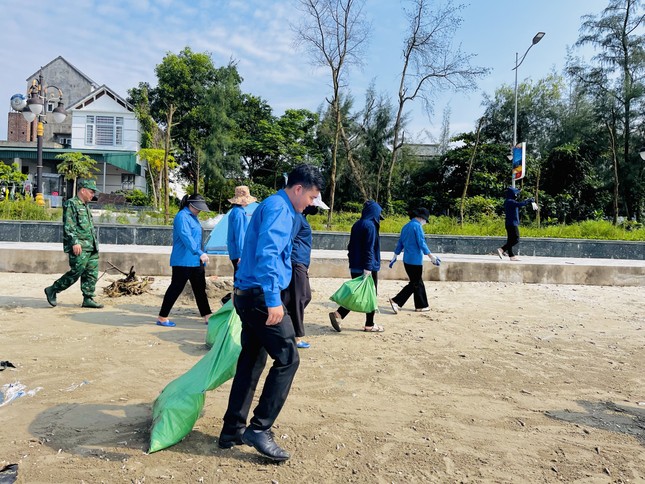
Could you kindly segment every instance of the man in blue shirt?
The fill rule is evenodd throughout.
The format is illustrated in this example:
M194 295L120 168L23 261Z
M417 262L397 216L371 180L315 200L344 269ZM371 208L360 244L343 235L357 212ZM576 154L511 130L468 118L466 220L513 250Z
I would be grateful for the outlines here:
M235 278L234 305L242 322L241 349L219 440L219 447L227 448L244 443L255 448L262 454L275 461L285 461L291 456L274 441L271 428L285 402L299 364L294 328L281 300L281 293L289 284L292 272L291 261L293 224L297 213L302 213L305 208L313 204L324 185L322 176L317 168L311 165L299 165L289 175L286 188L264 200L254 212L247 231L240 263ZM265 382L258 404L247 428L247 420L254 393L266 362L267 353L274 361Z

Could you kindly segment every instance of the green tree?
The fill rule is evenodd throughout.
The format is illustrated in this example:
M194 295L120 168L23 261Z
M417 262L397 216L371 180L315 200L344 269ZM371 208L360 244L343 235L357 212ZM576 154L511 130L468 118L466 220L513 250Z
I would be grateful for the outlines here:
M217 81L217 72L209 53L196 53L186 46L179 54L168 53L155 69L158 83L156 88L150 92L152 117L166 129L166 135L176 149L174 158L184 169L184 174L192 182L194 191L198 191L200 172L198 156L202 141L208 137L210 130L210 125L206 116L207 109L205 105L207 94Z
M598 53L593 56L591 65L586 65L579 59L572 59L568 65L568 72L579 84L587 89L590 96L606 105L615 105L617 109L615 119L611 118L603 120L611 141L610 156L615 172L615 199L622 193L626 216L634 215L641 221L643 212L643 200L645 196L644 179L645 165L633 148L631 139L638 124L644 94L643 77L645 73L645 37L642 33L644 15L640 0L610 0L608 6L598 15L588 15L584 17L577 46L592 45ZM619 202L614 200L614 221L616 221Z
M148 182L152 192L153 207L158 208L162 205L162 196L163 174L165 153L165 149L155 148L143 148L138 153L139 158L147 163L147 168ZM173 157L169 155L168 160L168 165L171 170L177 167Z
M240 160L239 150L236 146L236 133L238 129L237 118L243 104L243 95L240 88L242 80L235 64L231 62L226 66L218 68L215 73L215 82L211 85L206 93L206 102L204 108L204 116L209 130L201 144L202 162L204 177L204 193L214 198L216 192L222 188L226 179L231 178L239 178L243 176Z
M88 155L78 152L69 152L65 153L61 153L55 157L61 161L57 166L58 173L63 174L65 180L73 180L73 193L76 194L76 183L78 178L94 178L94 172L99 171L96 165L96 161Z

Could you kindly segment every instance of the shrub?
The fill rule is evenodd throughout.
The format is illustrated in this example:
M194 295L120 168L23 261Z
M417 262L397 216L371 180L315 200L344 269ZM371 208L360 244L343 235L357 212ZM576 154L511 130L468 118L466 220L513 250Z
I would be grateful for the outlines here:
M126 197L127 202L134 206L149 206L151 203L151 196L147 195L142 191L138 189L133 189L135 190L128 191L124 193Z
M11 200L7 199L0 201L0 218L6 220L32 220L51 221L62 220L62 208L51 209L38 205L33 198L18 200Z

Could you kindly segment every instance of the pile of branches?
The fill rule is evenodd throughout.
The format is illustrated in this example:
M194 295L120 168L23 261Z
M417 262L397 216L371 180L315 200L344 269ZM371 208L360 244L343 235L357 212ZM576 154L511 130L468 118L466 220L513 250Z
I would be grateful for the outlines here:
M148 291L154 281L154 277L146 276L140 278L135 275L134 266L131 267L129 272L127 273L121 270L109 262L108 263L111 267L127 277L115 281L108 286L104 288L104 293L109 297L119 297L125 295L140 295Z

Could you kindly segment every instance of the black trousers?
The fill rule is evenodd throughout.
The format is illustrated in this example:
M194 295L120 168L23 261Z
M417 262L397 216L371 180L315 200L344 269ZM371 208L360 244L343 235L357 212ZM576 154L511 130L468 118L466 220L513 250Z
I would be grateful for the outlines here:
M423 267L422 265L413 265L404 263L404 267L409 279L409 283L392 299L398 306L403 307L411 295L414 295L414 303L415 309L420 309L428 307L428 304L426 292L422 277Z
M369 312L371 313L366 313L366 317L365 326L374 326L374 318L375 312ZM339 307L337 310L343 320L351 311L343 307ZM372 271L372 276L376 290L378 286L378 271ZM360 277L363 275L363 272L358 273L350 272L350 273L352 279Z
M172 267L172 273L171 282L165 294L159 314L162 317L168 317L173 306L179 296L182 292L187 282L190 281L194 296L201 316L204 316L212 313L206 294L205 267L201 265L197 267L175 266Z
M242 348L240 353L225 415L222 433L234 436L246 427L250 406L268 355L273 359L273 364L268 373L258 402L249 425L253 430L265 430L270 428L278 416L287 398L300 361L296 345L293 325L287 312L279 324L270 326L265 325L268 313L263 294L256 296L235 294L234 305L242 322L241 341Z
M294 327L296 337L300 338L305 336L304 321L304 313L305 309L310 302L312 298L307 266L297 263L292 265L292 276L289 287L281 293L283 303L286 307Z
M235 276L238 269L238 265L239 259L231 259L231 261L233 268L233 285L235 281ZM222 304L226 304L231 298L231 293L228 293L224 296L223 296L221 300Z
M502 250L508 253L509 257L513 257L515 255L513 251L513 247L518 244L520 239L519 228L518 226L506 226L507 240L506 244L502 246Z

